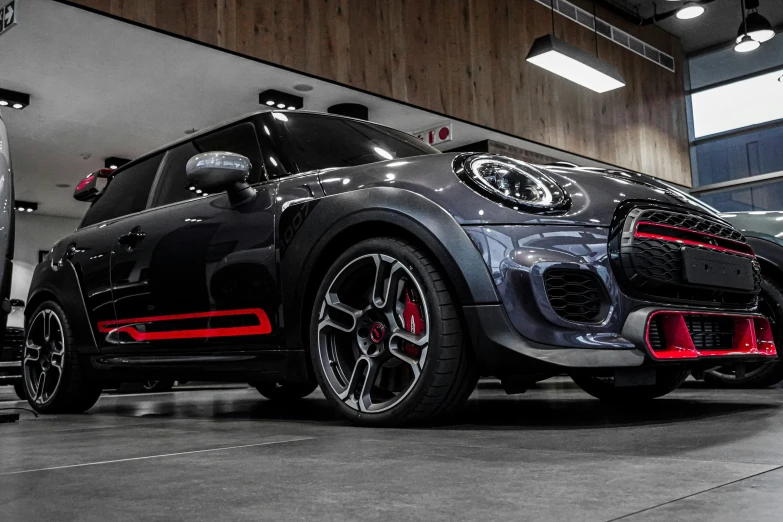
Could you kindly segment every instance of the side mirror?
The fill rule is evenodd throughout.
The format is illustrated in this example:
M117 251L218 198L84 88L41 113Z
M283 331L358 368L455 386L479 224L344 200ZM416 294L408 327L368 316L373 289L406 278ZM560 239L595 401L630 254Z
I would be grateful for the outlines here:
M230 191L237 184L245 184L250 172L251 165L249 159L242 155L225 152L209 152L193 156L186 165L186 174L190 182L197 188L209 192L215 192L223 190Z

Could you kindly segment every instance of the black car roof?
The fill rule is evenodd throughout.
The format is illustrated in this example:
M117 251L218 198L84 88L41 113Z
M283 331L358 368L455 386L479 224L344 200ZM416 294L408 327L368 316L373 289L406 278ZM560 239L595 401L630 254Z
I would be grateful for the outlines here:
M175 140L135 158L130 162L117 170L120 172L144 160L182 144L220 129L238 122L263 114L272 113L303 113L354 121L361 123L389 129L399 132L404 132L389 126L377 123L341 115L326 113L318 111L294 110L268 108L223 121L217 124Z

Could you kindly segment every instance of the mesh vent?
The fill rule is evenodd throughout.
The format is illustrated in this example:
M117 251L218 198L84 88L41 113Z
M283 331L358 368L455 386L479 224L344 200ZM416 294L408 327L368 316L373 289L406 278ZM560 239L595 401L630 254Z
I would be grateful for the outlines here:
M5 332L5 336L3 342L3 359L15 360L21 357L24 341L24 330L20 328L8 327ZM10 352L11 357L7 356Z
M557 315L569 321L585 323L596 322L602 319L602 313L604 297L601 285L594 274L583 270L551 269L546 272L544 279L546 292L551 306Z
M733 347L734 339L734 321L731 317L727 317L704 315L696 315L688 314L683 316L687 327L691 335L694 345L697 350L717 350L724 349L728 350Z

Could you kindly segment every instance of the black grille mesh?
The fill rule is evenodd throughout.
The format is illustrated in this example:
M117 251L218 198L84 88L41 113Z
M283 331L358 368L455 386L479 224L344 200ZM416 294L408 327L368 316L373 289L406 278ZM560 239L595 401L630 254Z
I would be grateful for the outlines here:
M546 291L550 304L557 315L569 321L589 323L601 320L603 294L600 283L594 274L581 270L557 269L550 269L545 274L544 282Z
M633 289L649 297L682 301L727 305L746 306L753 305L755 298L755 292L745 292L715 287L706 287L690 284L685 280L681 245L673 241L635 237L621 246L621 263L625 273L625 277ZM656 209L642 210L637 216L628 217L636 222L646 222L683 228L696 233L704 233L746 244L746 240L742 234L731 227L703 216ZM761 278L759 264L754 260L753 273L756 292L760 288ZM727 251L725 256L748 258Z
M734 343L734 320L730 317L695 314L682 314L695 348L700 351L711 350L731 350ZM652 350L661 351L665 349L667 340L665 338L661 317L653 317L650 323L648 333L648 340Z
M24 330L20 328L8 327L5 332L3 343L3 359L8 360L15 360L21 357L24 341Z

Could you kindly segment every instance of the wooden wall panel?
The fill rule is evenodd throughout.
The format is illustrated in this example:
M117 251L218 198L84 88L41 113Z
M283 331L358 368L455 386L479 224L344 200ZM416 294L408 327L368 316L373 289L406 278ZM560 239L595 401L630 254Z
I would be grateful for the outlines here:
M599 95L528 64L524 59L534 39L552 32L551 11L532 0L73 0L77 3L140 23L365 90L551 146L690 186L690 170L682 72L683 60L678 39L654 27L635 27L598 7L596 15L674 56L677 70L674 74L600 37L597 48L600 57L617 67L627 82L626 88ZM558 14L555 18L555 35L592 53L596 52L595 34ZM591 12L594 5L588 0L570 0Z

